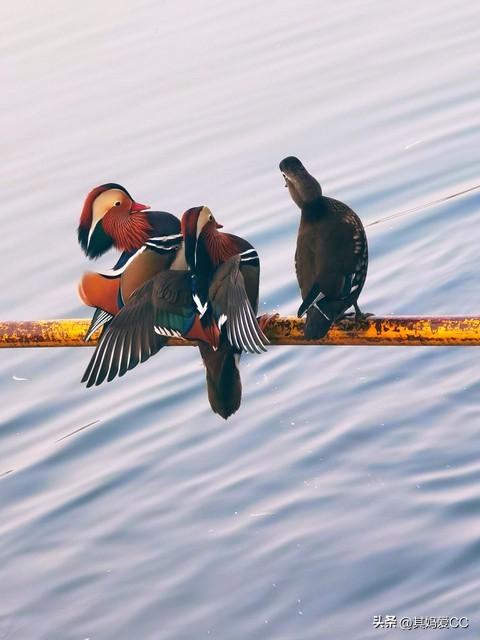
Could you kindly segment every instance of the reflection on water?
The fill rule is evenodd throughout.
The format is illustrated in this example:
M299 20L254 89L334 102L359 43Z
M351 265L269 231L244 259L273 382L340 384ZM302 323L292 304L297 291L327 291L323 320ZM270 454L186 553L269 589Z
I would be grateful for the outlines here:
M226 423L209 411L200 359L194 349L168 349L116 383L87 391L78 383L91 353L88 349L3 351L0 363L2 395L0 442L0 637L20 639L146 638L297 639L381 637L372 625L373 615L464 615L472 619L468 634L478 635L480 522L479 513L478 357L475 349L273 348L263 357L242 357L244 400L241 411ZM222 3L86 2L78 9L56 0L7 6L2 24L3 252L1 318L9 319L87 316L76 297L76 281L87 265L75 240L77 219L84 194L94 185L113 180L124 184L138 200L178 214L189 207L207 203L221 223L255 243L262 257L261 309L292 313L299 302L292 264L298 216L283 187L277 161L292 153L302 158L328 194L350 203L367 222L478 183L480 86L478 82L480 17L476 3L406 2L395 5L379 2ZM369 229L370 269L361 306L378 313L452 314L478 312L479 194L475 193ZM108 254L98 265L110 266L115 258Z

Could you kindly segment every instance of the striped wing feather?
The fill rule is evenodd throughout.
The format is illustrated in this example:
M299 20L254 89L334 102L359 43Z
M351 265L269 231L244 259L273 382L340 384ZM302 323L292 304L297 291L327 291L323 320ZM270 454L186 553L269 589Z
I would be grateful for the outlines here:
M96 308L89 327L84 338L85 342L89 341L91 337L95 332L99 328L109 323L114 316L100 308Z
M191 299L190 274L184 271L166 271L158 274L137 290L114 318L102 335L81 382L86 382L87 386L100 385L104 380L111 381L117 376L121 376L159 351L165 344L168 336L181 335L189 327L194 314L193 304Z
M240 269L241 256L237 255L224 262L216 271L211 283L209 291L209 297L219 328L225 325L227 337L231 345L240 350L252 353L260 353L266 350L265 346L269 342L258 324L255 313L247 296L244 279Z

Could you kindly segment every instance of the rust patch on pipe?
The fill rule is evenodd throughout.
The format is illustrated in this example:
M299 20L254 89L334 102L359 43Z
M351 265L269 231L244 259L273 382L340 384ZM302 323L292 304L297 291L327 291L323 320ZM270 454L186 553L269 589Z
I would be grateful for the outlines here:
M346 319L333 326L326 337L322 340L306 341L303 335L303 320L292 316L275 318L267 325L265 332L272 345L355 345L400 346L480 346L480 316L420 317L372 317L356 322L350 319ZM37 347L68 347L95 346L98 333L86 344L83 339L89 325L90 319L66 319L64 320L11 321L0 322L0 348ZM169 339L168 346L194 346L195 343L179 339Z

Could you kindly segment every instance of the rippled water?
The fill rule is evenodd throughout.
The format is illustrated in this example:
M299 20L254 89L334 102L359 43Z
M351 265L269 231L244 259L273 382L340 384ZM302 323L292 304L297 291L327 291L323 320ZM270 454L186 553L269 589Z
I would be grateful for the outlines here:
M469 631L442 631L442 637L478 637L480 626L479 351L469 348L314 348L272 347L266 356L243 358L244 401L240 412L226 423L209 411L200 359L193 349L168 349L119 381L88 391L78 383L92 351L88 349L3 350L1 354L0 503L0 638L17 640L234 639L302 640L395 637L403 632L374 630L373 615L470 617ZM322 183L325 193L350 203L367 222L479 182L480 136L480 8L472 1L265 2L87 1L77 4L48 0L5 4L2 16L2 180L2 320L87 316L76 296L76 282L87 264L76 242L76 225L84 195L94 185L113 180L124 184L139 200L179 214L191 205L208 204L227 229L250 238L262 255L261 308L292 313L299 302L292 264L298 215L283 186L277 163L285 154L299 155ZM371 261L362 307L378 314L450 314L479 313L479 194L475 193L369 230ZM92 426L62 440L65 435L90 422ZM111 266L113 254L100 261Z

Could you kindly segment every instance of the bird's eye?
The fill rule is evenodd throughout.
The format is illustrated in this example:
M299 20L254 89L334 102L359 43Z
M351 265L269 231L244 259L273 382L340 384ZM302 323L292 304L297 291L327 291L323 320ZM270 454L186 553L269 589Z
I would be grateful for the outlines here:
M120 201L115 201L114 206L118 207L122 204L121 203Z
M213 220L213 216L211 213L208 217L208 221L212 221Z

